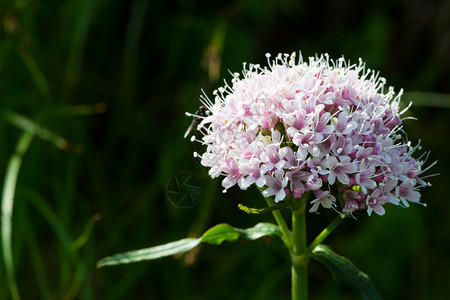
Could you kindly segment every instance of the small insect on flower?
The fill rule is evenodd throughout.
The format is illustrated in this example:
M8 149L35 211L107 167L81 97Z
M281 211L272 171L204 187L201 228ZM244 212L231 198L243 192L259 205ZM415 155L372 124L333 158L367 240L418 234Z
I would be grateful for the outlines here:
M191 130L197 130L197 126L199 125L203 118L209 115L210 115L210 111L204 106L202 104L194 114L188 113L186 113L187 116L192 117L193 117L193 120L190 125L186 131L184 135L184 139L185 138L193 131Z

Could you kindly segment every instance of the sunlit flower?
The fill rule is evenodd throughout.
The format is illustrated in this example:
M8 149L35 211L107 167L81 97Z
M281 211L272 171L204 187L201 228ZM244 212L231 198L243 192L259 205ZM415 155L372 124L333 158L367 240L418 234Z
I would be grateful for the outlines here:
M316 195L316 199L312 200L311 203L313 205L309 211L310 212L316 212L319 207L319 205L321 205L325 208L331 208L336 200L334 196L329 193L329 191L316 190L314 193Z
M404 137L399 103L402 91L396 95L392 87L385 90L385 79L366 67L362 61L353 65L341 58L336 61L330 60L327 54L310 58L305 61L295 55L279 54L273 61L268 54L268 67L244 64L242 75L234 73L231 83L214 91L215 98L213 102L207 97L202 97L202 103L211 112L200 123L198 130L202 135L201 139L193 138L206 146L206 151L200 156L202 165L210 168L209 174L213 177L225 176L222 183L225 190L237 184L243 190L254 184L261 188L265 197L273 196L276 203L287 197L298 198L306 194L314 194L309 211L316 212L320 207L336 209L338 200L342 211L349 213L365 208L370 216L373 211L381 216L385 213L384 204L390 203L407 207L410 202L420 203L419 189L428 185L422 174L429 168L423 169L424 160L414 159L411 154L420 147L412 147ZM343 194L341 198L331 194L332 190Z

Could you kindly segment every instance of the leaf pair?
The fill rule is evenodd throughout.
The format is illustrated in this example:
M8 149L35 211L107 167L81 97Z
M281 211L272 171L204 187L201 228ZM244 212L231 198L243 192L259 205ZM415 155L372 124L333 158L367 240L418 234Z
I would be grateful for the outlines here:
M270 223L259 223L253 227L246 229L235 228L227 224L220 224L213 227L206 232L199 238L188 238L162 245L134 251L127 252L107 257L99 261L97 265L98 268L109 266L156 259L186 252L192 249L201 243L205 243L215 245L219 245L225 241L236 241L240 238L247 240L256 240L262 237L267 236L274 238L282 237L282 232L278 226ZM334 274L343 279L360 291L364 299L371 300L377 300L382 299L371 282L368 276L357 268L353 263L344 257L337 254L327 246L321 244L313 248L310 253L311 257L323 264Z
M260 223L251 228L245 229L234 228L227 224L220 224L213 227L207 231L199 238L188 238L162 245L134 251L127 252L107 257L99 261L97 265L98 268L111 265L125 264L135 262L146 260L152 260L180 253L184 253L192 249L201 243L206 243L214 245L219 245L225 241L235 241L241 238L248 240L255 240L265 236L281 236L282 234L278 226L270 223Z

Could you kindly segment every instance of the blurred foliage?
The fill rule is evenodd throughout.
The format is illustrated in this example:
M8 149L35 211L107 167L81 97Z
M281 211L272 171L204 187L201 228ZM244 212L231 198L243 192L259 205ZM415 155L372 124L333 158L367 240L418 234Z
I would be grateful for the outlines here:
M432 172L442 174L432 180L434 187L424 190L422 197L429 207L416 206L406 209L390 206L385 216L360 216L343 224L327 241L338 253L347 257L370 276L385 299L445 299L450 292L447 282L450 275L450 206L446 194L449 181L449 154L450 20L450 1L303 1L283 0L262 2L254 0L230 1L185 1L20 0L0 2L0 110L31 121L31 128L47 130L67 142L62 144L35 138L24 156L16 190L12 223L12 256L19 293L24 299L288 299L290 294L290 267L285 254L276 242L268 240L219 246L203 245L184 256L97 270L95 266L98 259L118 252L152 246L189 236L198 237L208 227L223 222L242 228L264 221L273 222L270 216L251 216L240 211L236 205L265 206L257 190L242 192L236 188L222 195L219 180L211 180L191 153L202 148L181 138L190 121L183 112L196 110L201 88L209 95L221 84L220 78L230 79L229 71L240 71L243 62L265 63L265 53L301 51L306 56L327 52L334 58L343 55L354 62L361 56L370 68L379 70L390 85L405 89L404 102L420 98L420 106L410 108L410 114L420 120L404 123L412 142L422 139L423 150L431 150L430 161L441 160ZM358 299L358 293L346 284L334 280L325 268L313 262L310 269L311 299ZM169 203L167 191L169 182L176 174L189 171L201 182L202 192L198 204L188 209L180 209ZM0 168L5 170L23 128L3 115L0 124ZM332 220L335 212L308 216L310 239ZM0 268L0 299L9 299L3 261Z

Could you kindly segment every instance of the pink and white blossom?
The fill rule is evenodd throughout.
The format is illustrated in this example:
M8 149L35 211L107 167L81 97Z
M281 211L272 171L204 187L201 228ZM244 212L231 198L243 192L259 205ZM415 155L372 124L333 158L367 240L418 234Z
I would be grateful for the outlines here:
M329 191L324 191L319 189L319 190L314 191L314 193L316 197L316 199L312 200L310 203L314 205L310 208L309 212L317 212L318 209L320 205L324 207L325 208L331 208L334 204L336 201L335 196L331 195Z
M385 89L385 79L378 76L377 72L367 69L361 60L356 64L351 64L343 59L331 60L327 54L304 60L293 55L280 54L273 60L268 59L268 67L244 64L242 75L235 73L230 83L214 91L214 101L202 96L202 103L210 112L200 123L198 131L203 135L199 141L207 148L200 156L202 165L210 168L209 174L213 177L225 176L222 183L225 190L237 184L243 190L254 184L262 190L265 197L273 196L276 203L287 197L297 198L311 194L316 196L311 202L310 212L316 212L320 206L326 208L337 207L337 199L329 192L337 190L342 194L341 210L346 213L365 209L370 216L374 212L380 215L385 213L384 204L389 203L408 207L410 202L420 203L419 189L430 184L424 181L422 167L425 161L413 159L412 154L419 147L411 147L403 133L399 104L402 91L396 95L392 88Z

